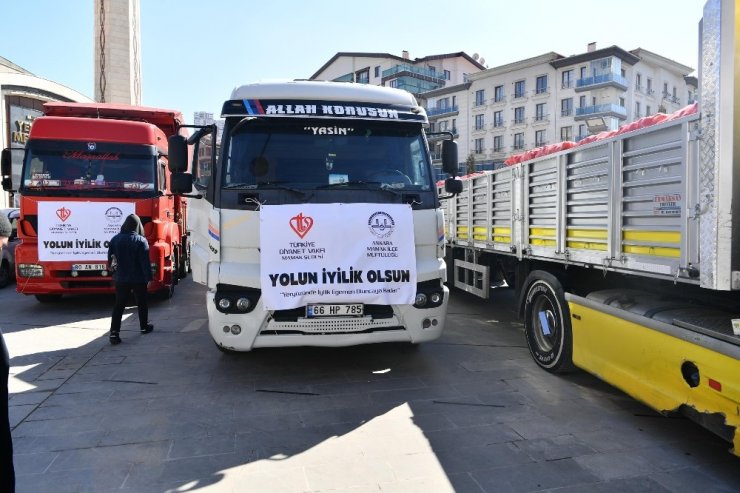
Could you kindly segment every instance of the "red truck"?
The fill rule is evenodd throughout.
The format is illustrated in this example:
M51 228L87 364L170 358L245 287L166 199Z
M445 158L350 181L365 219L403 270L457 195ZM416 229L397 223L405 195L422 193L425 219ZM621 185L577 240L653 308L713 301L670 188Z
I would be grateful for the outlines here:
M40 302L53 301L66 294L113 293L113 283L107 265L107 242L116 234L127 215L135 213L141 218L150 248L150 257L153 277L148 290L166 299L172 296L177 282L189 271L189 252L187 232L187 198L170 192L170 173L168 167L168 137L182 131L183 117L179 111L115 104L95 103L46 103L43 115L34 120L26 143L20 182L14 191L11 176L11 149L4 149L2 159L2 185L5 190L19 193L21 211L18 232L21 242L16 251L17 292L35 296Z

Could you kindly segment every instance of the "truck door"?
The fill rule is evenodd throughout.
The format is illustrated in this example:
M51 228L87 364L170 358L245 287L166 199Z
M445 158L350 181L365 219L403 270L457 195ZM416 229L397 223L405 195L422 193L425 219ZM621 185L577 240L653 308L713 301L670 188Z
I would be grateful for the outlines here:
M193 185L198 194L202 195L202 199L189 199L188 214L188 229L190 233L191 247L191 266L193 280L198 283L208 285L208 267L210 262L218 262L220 258L220 215L213 205L215 181L212 153L213 140L212 135L205 135L195 142L193 153Z

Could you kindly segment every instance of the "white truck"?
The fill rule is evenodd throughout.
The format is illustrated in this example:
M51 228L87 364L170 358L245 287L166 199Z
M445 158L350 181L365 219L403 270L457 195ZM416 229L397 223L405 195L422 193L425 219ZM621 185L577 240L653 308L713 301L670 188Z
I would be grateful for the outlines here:
M298 346L337 346L396 341L415 343L436 339L444 328L449 292L445 285L443 217L425 132L426 114L410 93L396 89L348 83L297 81L238 86L223 106L224 127L218 160L211 146L216 130L213 126L202 127L187 141L182 137L171 139L170 160L175 191L196 193L190 204L191 264L194 280L207 286L208 330L222 351L246 351L261 347ZM451 139L443 141L444 170L453 174L457 167L457 147ZM452 178L448 180L451 193L462 184ZM188 144L194 144L192 166L187 157Z
M518 310L524 321L526 340L532 357L541 368L556 373L581 367L662 413L681 412L734 444L734 454L740 455L740 202L740 157L737 140L739 108L736 98L740 82L736 57L738 38L736 4L732 1L710 0L706 5L701 29L700 112L686 111L660 123L611 136L463 179L463 192L447 202L448 262L455 287L488 299L490 287L504 281L517 290Z

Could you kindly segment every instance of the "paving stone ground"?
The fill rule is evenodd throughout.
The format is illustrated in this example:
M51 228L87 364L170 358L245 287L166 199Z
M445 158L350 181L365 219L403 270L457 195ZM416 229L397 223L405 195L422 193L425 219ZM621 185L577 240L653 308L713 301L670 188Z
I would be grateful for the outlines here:
M77 296L46 304L16 293L13 285L0 291L0 323L11 352L10 406L19 492L355 492L568 492L740 492L740 460L728 452L730 445L686 419L661 417L615 389L584 373L556 377L537 368L528 355L520 323L511 311L514 301L510 290L496 290L488 303L457 291L452 295L447 328L441 339L418 346L384 344L343 348L299 348L267 349L227 356L218 351L207 332L204 288L185 279L171 300L152 302L153 334L139 335L134 307L127 309L120 346L110 346L107 341L111 296Z

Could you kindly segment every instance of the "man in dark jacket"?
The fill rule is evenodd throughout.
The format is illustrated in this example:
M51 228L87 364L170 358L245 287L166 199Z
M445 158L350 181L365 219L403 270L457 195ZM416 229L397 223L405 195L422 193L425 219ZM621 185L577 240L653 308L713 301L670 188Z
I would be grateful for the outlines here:
M8 382L10 365L9 354L0 329L0 360L2 363L2 372L0 372L0 493L13 493L15 490L15 478L13 462L13 449L9 418L8 399L9 395ZM12 228L10 222L5 214L0 214L0 252L7 243L8 239L12 232Z
M108 262L113 271L113 278L115 282L116 294L115 305L113 309L109 340L112 345L121 343L120 334L121 319L129 296L132 290L136 298L141 333L145 334L153 331L153 325L148 322L147 284L152 278L149 256L149 246L144 234L140 218L135 214L130 214L123 223L120 233L114 236L110 242L108 252Z

